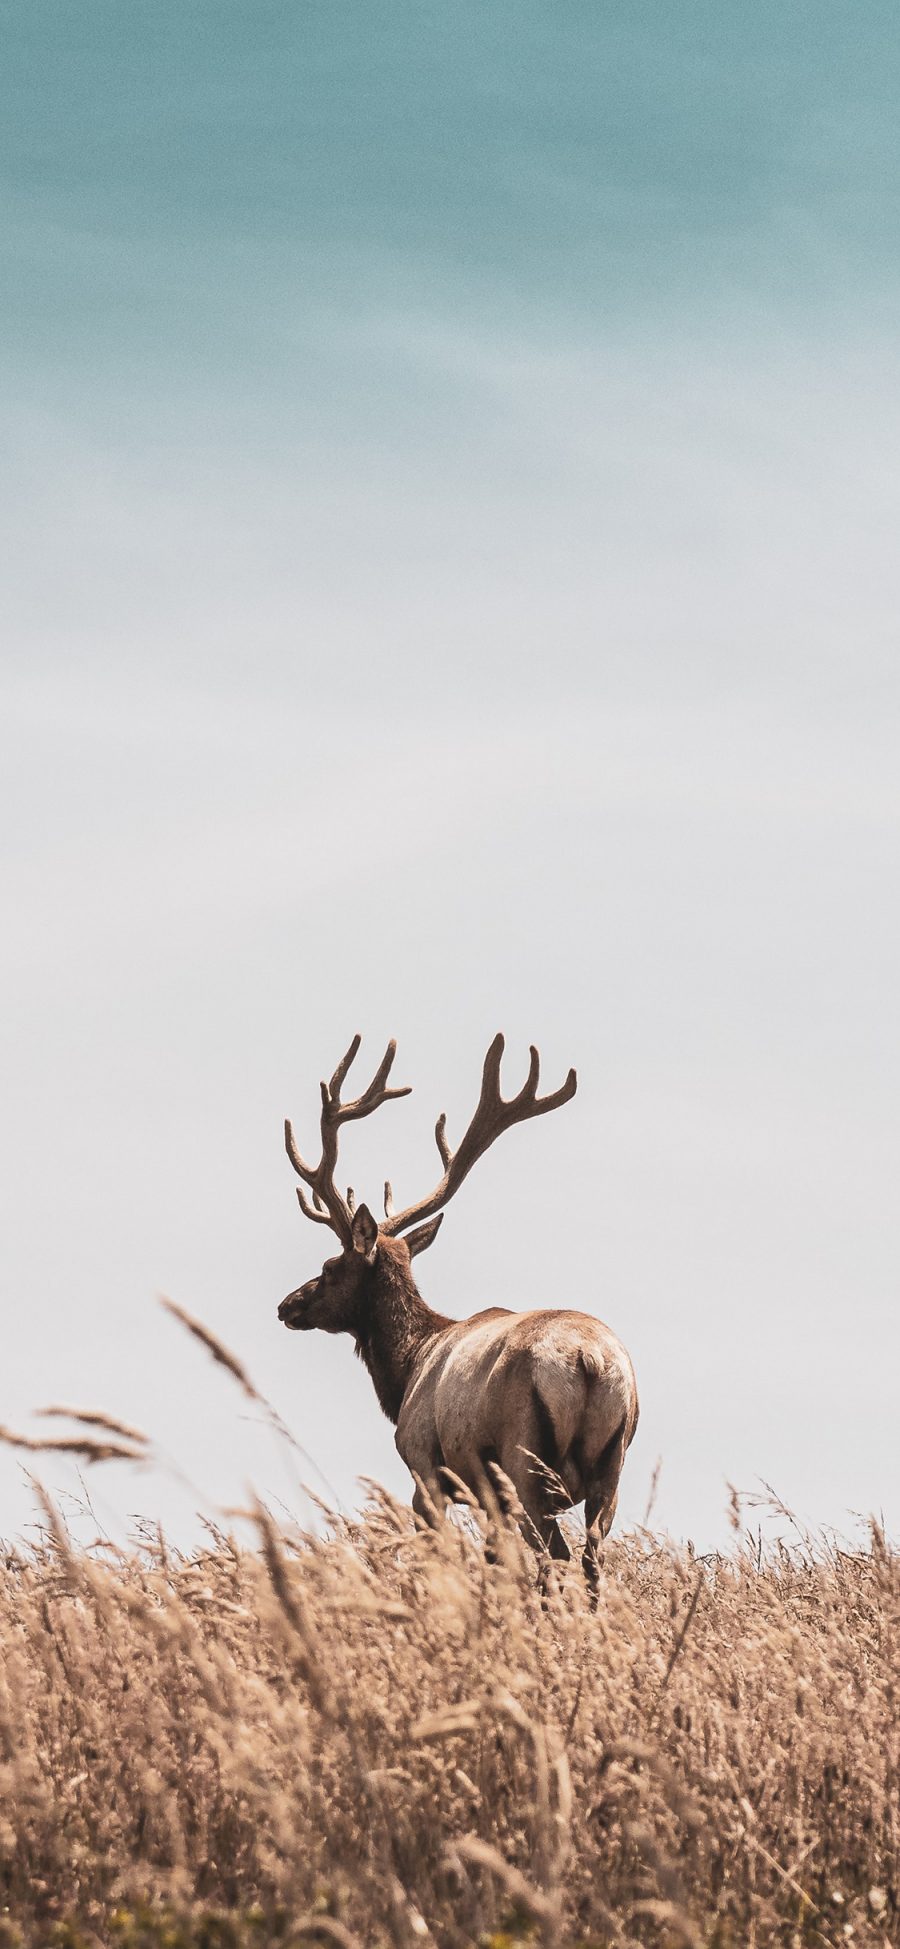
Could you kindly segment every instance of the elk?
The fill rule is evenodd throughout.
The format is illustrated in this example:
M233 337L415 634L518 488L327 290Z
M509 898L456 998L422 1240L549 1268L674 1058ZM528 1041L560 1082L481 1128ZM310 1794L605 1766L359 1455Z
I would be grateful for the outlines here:
M335 1184L340 1129L411 1091L388 1085L397 1046L392 1040L370 1084L355 1101L341 1102L341 1088L362 1041L357 1034L321 1094L321 1158L311 1167L298 1151L290 1121L285 1124L285 1149L302 1183L295 1188L304 1215L335 1233L341 1251L326 1260L319 1274L285 1297L277 1313L288 1329L352 1333L383 1410L396 1428L396 1447L414 1477L413 1509L432 1525L460 1484L488 1509L500 1499L498 1485L513 1485L521 1530L534 1548L560 1560L571 1556L556 1516L584 1500L586 1539L582 1561L589 1584L596 1588L598 1556L615 1514L620 1472L637 1424L638 1404L633 1368L626 1350L609 1328L584 1312L569 1309L514 1312L497 1306L458 1321L431 1310L419 1293L411 1261L433 1243L448 1203L480 1157L510 1126L550 1112L570 1100L577 1089L574 1068L557 1091L539 1097L540 1057L532 1046L528 1077L516 1096L505 1100L499 1086L504 1037L497 1034L485 1057L479 1102L456 1151L450 1149L443 1113L434 1131L444 1173L434 1190L414 1204L395 1211L390 1181L384 1187L384 1218L377 1222L365 1204L357 1205L351 1188L344 1197Z

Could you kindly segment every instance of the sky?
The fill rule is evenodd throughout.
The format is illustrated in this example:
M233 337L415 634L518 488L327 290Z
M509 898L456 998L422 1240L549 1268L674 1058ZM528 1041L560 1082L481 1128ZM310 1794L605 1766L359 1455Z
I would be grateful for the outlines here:
M442 1311L572 1304L608 1320L633 1353L643 1414L622 1482L621 1527L651 1519L705 1549L726 1541L728 1487L780 1496L804 1521L854 1535L870 1512L900 1527L899 834L900 31L894 6L630 0L631 4L230 0L20 0L0 6L2 733L2 1231L6 1323L0 1422L38 1434L33 1409L58 1402L119 1413L154 1436L158 1466L93 1470L88 1488L98 1524L160 1514L178 1537L255 1490L306 1518L305 1484L353 1508L371 1476L405 1497L409 1481L350 1341L284 1333L277 1301L321 1263L321 1236L298 1212L280 1128L288 1113L307 1152L315 1145L318 1084L358 1029L372 1069L391 1034L412 1096L348 1135L346 1175L374 1205L386 1174L405 1203L435 1182L434 1116L459 1135L475 1103L483 1051L502 1027L510 1090L537 1042L548 1089L577 1065L575 1102L504 1139L464 1185L419 1273L423 1295ZM243 1360L306 1451L301 1468L156 1302L163 1292L204 1320ZM24 1459L90 1528L70 1465L0 1450L0 1534L34 1520Z

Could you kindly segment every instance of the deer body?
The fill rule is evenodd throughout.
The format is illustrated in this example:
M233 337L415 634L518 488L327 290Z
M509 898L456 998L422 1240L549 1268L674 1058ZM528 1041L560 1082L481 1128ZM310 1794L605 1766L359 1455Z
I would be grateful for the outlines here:
M412 1503L418 1514L433 1522L456 1480L484 1502L514 1489L521 1528L531 1544L561 1558L570 1554L555 1517L562 1509L584 1501L587 1536L583 1566L593 1582L599 1548L614 1518L621 1467L639 1418L635 1379L629 1356L610 1329L589 1315L569 1309L517 1313L496 1307L457 1322L429 1309L412 1276L411 1257L431 1243L441 1221L434 1208L452 1194L457 1161L456 1183L505 1124L549 1109L574 1092L574 1071L556 1097L538 1099L536 1052L526 1088L509 1104L499 1097L500 1037L487 1055L480 1107L454 1158L438 1124L438 1143L446 1169L438 1193L396 1216L386 1186L386 1221L379 1226L367 1208L339 1198L327 1160L336 1149L336 1120L363 1114L397 1091L384 1090L394 1045L369 1090L357 1104L341 1106L338 1091L356 1043L323 1093L323 1164L313 1171L298 1157L288 1125L288 1153L313 1192L312 1205L299 1193L306 1214L331 1225L344 1242L343 1254L326 1262L321 1274L285 1298L278 1315L289 1328L350 1332L374 1382L382 1408L396 1426L396 1446L417 1482ZM426 1221L404 1238L400 1232L425 1214Z
M587 1530L601 1540L613 1521L622 1462L637 1422L636 1389L630 1359L611 1331L590 1316L572 1311L538 1311L520 1314L493 1309L440 1330L425 1348L401 1406L395 1439L398 1450L434 1505L446 1494L447 1469L478 1496L491 1481L495 1463L514 1487L523 1512L525 1533L560 1555L567 1553L555 1517L559 1510L585 1501ZM414 1505L423 1513L425 1499L417 1489Z

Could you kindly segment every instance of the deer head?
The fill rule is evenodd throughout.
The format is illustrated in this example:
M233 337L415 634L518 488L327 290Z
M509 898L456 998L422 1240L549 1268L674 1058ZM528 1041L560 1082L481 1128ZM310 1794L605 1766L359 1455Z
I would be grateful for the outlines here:
M367 1207L363 1204L353 1215L350 1230L350 1243L342 1252L326 1260L320 1273L284 1299L278 1309L279 1319L292 1330L309 1330L317 1328L333 1333L352 1332L359 1336L359 1328L364 1309L367 1285L374 1266L377 1247L378 1227Z
M502 1034L495 1036L484 1061L480 1098L471 1121L455 1153L447 1143L445 1114L439 1117L434 1133L444 1172L434 1190L416 1203L396 1212L389 1180L384 1187L384 1218L377 1223L366 1205L356 1206L352 1188L343 1196L335 1185L340 1126L371 1114L385 1102L411 1093L409 1087L387 1087L397 1048L392 1039L371 1083L357 1100L343 1104L340 1090L362 1040L357 1034L328 1083L321 1083L321 1156L317 1166L309 1166L298 1152L290 1122L285 1123L285 1144L291 1163L311 1195L298 1185L297 1197L306 1218L330 1228L340 1242L341 1252L326 1261L320 1274L287 1296L278 1308L279 1318L292 1330L319 1328L332 1332L354 1332L358 1337L381 1254L409 1277L410 1260L433 1242L443 1218L443 1210L473 1166L500 1134L514 1124L546 1113L571 1099L577 1086L574 1068L557 1091L542 1098L537 1095L540 1061L537 1049L531 1047L529 1075L517 1096L505 1101L500 1092L500 1066L505 1044Z

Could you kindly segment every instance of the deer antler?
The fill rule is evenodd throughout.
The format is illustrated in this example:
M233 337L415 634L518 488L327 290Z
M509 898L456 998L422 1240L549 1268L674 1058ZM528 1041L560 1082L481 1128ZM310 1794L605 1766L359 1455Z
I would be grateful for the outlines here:
M505 1100L500 1093L500 1068L505 1044L503 1034L498 1034L491 1044L484 1062L480 1098L471 1122L455 1152L451 1151L446 1136L446 1116L442 1113L435 1126L435 1138L445 1172L434 1192L398 1213L394 1211L390 1184L385 1187L385 1220L381 1229L390 1236L396 1236L415 1223L431 1218L454 1194L477 1161L503 1132L514 1124L553 1110L571 1099L577 1088L576 1072L572 1067L560 1088L543 1098L537 1095L541 1059L536 1048L531 1046L529 1074L520 1091L511 1099Z
M345 1200L335 1185L334 1174L337 1163L340 1125L363 1118L377 1109L386 1101L410 1094L410 1086L387 1088L387 1082L396 1054L396 1043L392 1038L369 1086L354 1102L341 1103L340 1093L344 1080L361 1044L361 1036L357 1034L328 1082L320 1084L322 1104L320 1119L322 1153L318 1166L312 1167L304 1161L296 1145L290 1121L285 1121L285 1147L294 1169L312 1193L311 1202L297 1186L298 1200L305 1215L316 1222L330 1226L344 1244L350 1244L354 1198L350 1189Z

